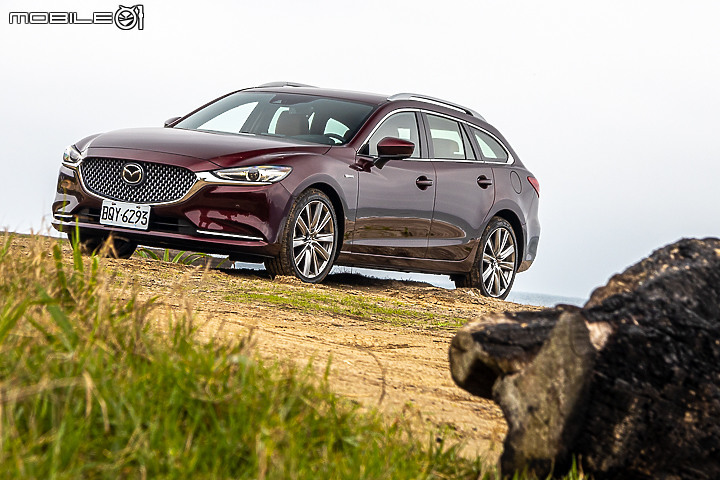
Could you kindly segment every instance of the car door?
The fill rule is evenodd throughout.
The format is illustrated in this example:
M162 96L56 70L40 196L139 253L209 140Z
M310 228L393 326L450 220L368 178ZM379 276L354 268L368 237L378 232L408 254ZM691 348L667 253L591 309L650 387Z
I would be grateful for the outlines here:
M436 172L436 184L434 212L429 239L427 257L432 259L460 261L468 257L476 240L480 238L488 214L494 202L495 190L493 171L491 165L482 161L480 153L475 153L467 130L463 124L449 117L427 113L423 117L429 139L430 153Z
M355 253L415 258L423 258L426 253L431 224L435 193L435 173L433 163L423 156L417 112L412 111L403 111L392 114L381 122L361 149L359 155L368 158L377 157L377 143L385 137L401 138L415 143L416 148L411 158L403 160L390 160L381 169L374 165L358 173L358 206L351 252Z

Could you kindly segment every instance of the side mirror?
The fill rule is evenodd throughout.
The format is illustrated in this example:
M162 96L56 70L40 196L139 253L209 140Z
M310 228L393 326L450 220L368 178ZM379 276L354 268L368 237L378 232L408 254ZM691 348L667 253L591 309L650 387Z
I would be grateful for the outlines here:
M412 155L415 149L415 144L407 140L393 137L385 137L377 144L378 158L374 161L374 165L381 169L389 160L400 160L408 158Z
M164 128L168 128L169 127L183 117L171 117L164 122Z

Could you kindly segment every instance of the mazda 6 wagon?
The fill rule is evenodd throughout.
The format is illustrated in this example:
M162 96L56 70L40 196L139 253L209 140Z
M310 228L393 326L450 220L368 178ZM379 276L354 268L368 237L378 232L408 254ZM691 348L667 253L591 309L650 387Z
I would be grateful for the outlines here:
M280 81L227 94L184 116L169 119L163 127L127 129L89 136L68 147L64 154L53 209L53 225L93 251L106 241L115 257L130 257L138 244L229 255L231 260L262 263L271 275L293 275L305 282L321 282L334 265L451 275L457 286L477 288L486 296L506 298L517 273L528 269L536 256L540 229L538 218L539 185L500 132L470 108L419 94L382 95L324 89Z

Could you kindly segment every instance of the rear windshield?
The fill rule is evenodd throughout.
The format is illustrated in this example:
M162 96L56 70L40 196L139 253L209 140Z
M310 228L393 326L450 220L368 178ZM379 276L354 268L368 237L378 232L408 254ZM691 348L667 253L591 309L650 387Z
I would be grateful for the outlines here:
M354 136L374 109L374 105L309 95L285 93L238 92L222 98L182 120L174 128L237 134L251 134L280 137L286 137L309 142L330 145L345 144Z

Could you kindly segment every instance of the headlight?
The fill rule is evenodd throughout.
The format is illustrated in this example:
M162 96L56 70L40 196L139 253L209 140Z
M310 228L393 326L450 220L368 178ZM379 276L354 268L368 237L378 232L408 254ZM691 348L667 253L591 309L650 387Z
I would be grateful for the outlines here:
M63 163L74 166L78 164L83 158L83 154L73 145L69 145L65 150L63 154Z
M282 180L292 171L292 167L284 166L255 166L251 167L241 167L218 170L211 172L217 177L226 180L257 183L274 183Z

